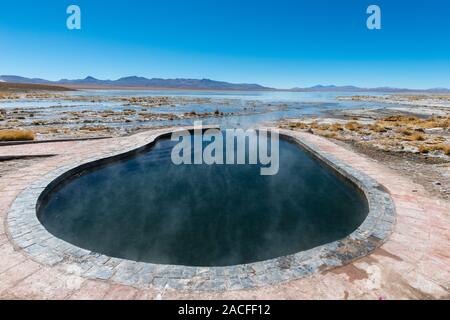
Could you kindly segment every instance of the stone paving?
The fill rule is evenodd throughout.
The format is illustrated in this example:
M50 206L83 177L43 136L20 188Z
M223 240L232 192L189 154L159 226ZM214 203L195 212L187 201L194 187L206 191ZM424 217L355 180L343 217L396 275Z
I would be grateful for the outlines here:
M138 285L142 279L134 280L133 275L154 275L156 270L137 271L123 260L93 255L95 259L104 259L105 268L100 270L84 259L80 261L73 258L81 251L75 250L61 260L56 256L48 256L45 249L22 243L18 244L11 236L7 219L16 198L29 189L43 187L35 182L45 180L50 173L58 172L62 174L76 164L131 150L144 145L166 130L155 130L124 138L115 138L107 140L70 142L0 147L0 154L14 155L21 154L53 154L57 155L11 173L0 178L0 255L0 298L28 299L253 299L380 299L431 299L450 298L450 207L448 202L431 198L421 186L413 184L410 180L368 159L336 145L323 138L304 133L286 132L301 140L304 145L335 159L355 172L360 172L384 186L393 199L396 209L396 222L394 231L380 247L375 246L369 255L346 261L344 266L332 268L318 268L299 279L281 279L270 284L262 278L262 286L244 286L246 278L234 277L231 273L209 275L209 286L196 290L192 286L196 278L182 282L159 281L155 276L147 287ZM221 290L215 280L220 276L228 280L226 290ZM293 266L299 266L297 261L293 261ZM258 272L258 270L247 270L246 272ZM28 231L24 229L22 234L26 235Z

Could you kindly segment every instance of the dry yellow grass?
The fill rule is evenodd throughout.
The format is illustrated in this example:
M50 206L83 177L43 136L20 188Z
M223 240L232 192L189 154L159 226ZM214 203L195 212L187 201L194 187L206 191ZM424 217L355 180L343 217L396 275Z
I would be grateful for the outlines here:
M13 100L20 99L20 95L15 94L11 93L0 93L0 100Z
M371 126L369 126L369 129L373 131L378 133L382 133L387 132L387 128L384 126L377 124Z
M420 129L441 128L445 129L450 127L450 117L439 116L435 117L431 117L427 119L420 119L416 117L398 116L391 116L377 121L375 125L387 126L387 127L391 126L407 128L414 129Z
M298 122L294 123L289 123L289 127L291 128L306 129L308 128L308 125L302 122Z
M334 132L338 131L342 131L344 130L343 125L335 123L336 124L332 124L329 129L329 130Z
M426 145L422 145L418 147L418 151L421 153L428 153L433 150L431 149L434 147Z
M383 120L378 120L375 122L375 126L376 125L388 128L393 127L398 127L402 125L398 122L389 121Z
M0 141L27 141L34 140L35 136L34 132L30 131L22 130L0 130Z
M326 138L336 138L337 136L337 134L335 133L324 133L320 135Z
M445 155L450 156L450 145L443 145L442 150L443 151Z
M433 137L427 140L427 143L430 144L440 144L446 141L446 138L445 138L441 136L436 136L438 137Z
M335 123L322 123L315 121L309 123L301 122L288 123L288 127L302 129L314 129L314 133L326 138L348 141L354 140L360 143L366 143L380 149L392 151L411 150L418 150L423 154L434 152L450 156L450 148L445 137L441 136L437 136L431 132L426 131L425 129L432 128L448 128L450 123L450 117L431 117L427 119L420 119L416 117L408 116L392 116L376 121L372 124L366 124L355 121L350 121L345 124Z
M421 120L417 122L416 123L417 126L425 129L434 128L441 128L445 129L450 127L450 117L432 117L432 118L425 120Z
M407 116L403 116L400 115L396 116L390 116L383 119L384 121L391 122L405 122L403 123L413 122L419 120L417 117Z
M426 140L426 136L424 134L420 133L415 133L410 136L409 136L408 140L413 141L424 141Z
M313 121L309 126L310 128L315 129L320 129L320 126L318 122L317 121Z
M402 128L398 130L398 134L399 133L406 136L412 136L414 133L414 131L410 129L406 128Z
M329 130L331 126L328 124L322 124L320 125L319 125L317 129L325 131Z
M88 131L93 132L104 131L108 129L107 127L101 126L85 126L80 128L81 131Z
M361 129L362 125L357 122L351 121L353 122L347 122L349 123L345 124L345 128L350 131L356 131L360 129Z
M438 144L440 145L420 145L418 149L420 153L428 153L434 151L442 151L445 155L450 156L450 145L442 144Z

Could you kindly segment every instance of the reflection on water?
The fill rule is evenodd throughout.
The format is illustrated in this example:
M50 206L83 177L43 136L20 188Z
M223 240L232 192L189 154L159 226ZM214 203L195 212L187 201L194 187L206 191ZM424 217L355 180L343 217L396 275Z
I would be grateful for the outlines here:
M329 92L300 92L278 91L216 91L186 90L87 90L80 92L74 92L70 94L74 95L89 96L93 95L98 96L174 96L197 97L203 98L206 97L221 99L257 100L267 102L296 102L300 101L305 102L333 102L337 96L368 95L380 95L379 93Z
M207 98L211 101L200 103L193 102L177 104L173 106L152 107L150 111L155 113L164 114L170 113L178 116L193 111L200 113L219 111L226 113L226 117L217 117L203 118L204 124L216 124L225 127L249 127L257 124L308 115L317 115L333 109L368 108L380 107L380 103L375 103L344 101L338 101L336 97L341 96L360 95L365 93L307 92L279 92L263 91L251 92L229 91L198 91L176 90L87 90L68 93L73 100L60 100L56 99L40 100L9 100L0 101L0 108L24 108L37 111L35 117L29 121L60 119L66 117L69 112L98 111L110 110L121 111L131 108L140 109L139 105L131 106L119 101L108 101L108 98L121 97L170 96L183 98ZM184 119L180 118L173 121L160 119L134 122L127 122L121 121L108 123L109 126L115 126L128 127L145 125L146 127L172 125L192 125L194 119ZM105 97L105 101L98 101L80 100L88 96Z

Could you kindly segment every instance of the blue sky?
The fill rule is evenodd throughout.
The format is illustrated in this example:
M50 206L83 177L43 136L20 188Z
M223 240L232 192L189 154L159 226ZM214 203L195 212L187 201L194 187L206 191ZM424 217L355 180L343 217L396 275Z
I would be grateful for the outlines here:
M89 75L104 79L113 79L130 75L169 78L208 78L233 82L247 82L282 88L320 84L409 87L413 88L450 87L450 2L446 0L272 0L139 0L117 1L95 0L25 0L0 2L0 73L51 79L70 78L83 78ZM80 5L82 12L82 30L72 32L66 28L66 7L71 4ZM378 4L382 10L382 30L372 32L366 28L366 9L371 4Z

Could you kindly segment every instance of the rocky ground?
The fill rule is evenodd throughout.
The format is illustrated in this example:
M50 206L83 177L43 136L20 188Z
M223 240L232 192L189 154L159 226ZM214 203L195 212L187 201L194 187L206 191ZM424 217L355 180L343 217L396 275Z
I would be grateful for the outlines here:
M403 105L395 105L376 109L331 110L323 117L307 117L299 119L288 119L279 123L279 127L310 132L325 137L346 148L367 156L407 176L412 177L414 181L422 185L432 194L446 200L450 200L450 106L436 105L435 97L431 98L419 97L417 101L422 101L423 105L419 108L413 108ZM372 98L376 101L385 101L389 98L375 97L353 97L349 99L360 99L365 102ZM450 102L450 95L446 101L442 96L439 100ZM390 96L389 101L401 98ZM401 99L410 99L402 95Z
M434 115L445 115L448 111L450 107L450 94L396 94L394 95L370 96L360 96L338 97L338 100L345 101L352 101L375 102L386 104L393 104L389 109L394 110L404 110L406 106L415 107L410 109L410 112L429 116Z
M190 120L222 117L263 112L264 108L257 108L253 102L248 102L239 112L224 112L220 108L228 108L230 100L212 100L208 98L158 96L154 97L86 96L76 96L59 93L43 92L30 92L20 93L12 91L10 92L0 92L0 102L16 102L32 101L37 103L44 102L51 105L44 107L23 105L13 108L0 108L0 130L23 130L28 131L34 135L36 140L44 140L74 138L117 136L129 135L144 129L155 128L168 125L173 121ZM200 112L195 110L195 106L212 105L218 106L213 110ZM192 110L181 112L176 108L181 106L187 108L192 105ZM104 109L102 105L112 106ZM154 122L162 122L159 126Z
M355 143L334 140L334 142L348 149L367 156L386 166L411 178L416 183L424 186L427 191L434 196L446 200L450 200L450 161L447 159L432 158L425 155L417 154L406 152L401 153L397 152L381 151L376 148Z

